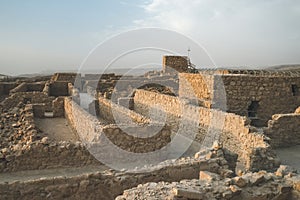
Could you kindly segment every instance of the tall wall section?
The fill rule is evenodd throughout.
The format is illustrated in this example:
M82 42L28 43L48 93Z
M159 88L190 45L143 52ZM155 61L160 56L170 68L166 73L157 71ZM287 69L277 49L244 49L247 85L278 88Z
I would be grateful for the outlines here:
M267 122L271 119L272 115L279 113L292 113L300 104L300 76L294 76L270 74L230 74L222 73L209 75L204 73L198 74L187 74L183 73L179 75L180 80L179 85L180 89L179 96L185 98L192 98L192 91L202 104L198 103L202 106L216 108L240 115L251 117L252 124L256 126L267 126ZM251 105L253 102L258 104L255 110L251 109ZM248 113L254 111L253 116Z
M269 119L271 119L272 115L279 113L290 113L294 112L296 108L300 105L300 95L298 87L300 88L300 77L281 77L265 76L243 75L223 75L222 78L225 88L227 96L226 96L228 112L232 112L241 115L247 116L248 108L252 101L258 101L259 105L257 111L258 125L262 126L266 126Z
M188 58L185 56L163 56L163 69L164 73L176 73L187 72L188 70Z

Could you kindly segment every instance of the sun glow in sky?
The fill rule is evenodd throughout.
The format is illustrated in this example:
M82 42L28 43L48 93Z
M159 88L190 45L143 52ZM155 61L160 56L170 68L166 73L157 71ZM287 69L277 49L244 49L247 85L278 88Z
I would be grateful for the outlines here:
M219 66L266 66L280 64L291 64L300 63L300 1L294 0L269 0L265 1L257 0L230 0L226 1L208 0L154 0L144 1L130 0L117 1L91 0L87 1L69 0L51 0L46 1L34 0L14 0L8 1L0 0L0 74L19 74L63 70L76 70L83 60L96 45L115 34L125 31L143 27L153 27L169 29L187 35L205 47Z

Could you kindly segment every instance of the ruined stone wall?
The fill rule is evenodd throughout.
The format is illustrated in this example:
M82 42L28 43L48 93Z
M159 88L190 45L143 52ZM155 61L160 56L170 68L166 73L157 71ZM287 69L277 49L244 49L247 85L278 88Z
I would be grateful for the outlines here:
M34 117L39 118L44 118L45 116L45 106L46 108L45 104L41 103L39 104L32 104L33 111Z
M65 98L64 101L65 118L67 119L72 128L78 135L82 142L88 141L86 142L88 142L93 140L96 134L97 136L99 132L100 134L101 126L100 128L101 123L96 117L91 115L85 111L76 103L70 98Z
M131 110L122 106L116 104L111 101L101 97L98 98L99 111L100 117L107 121L109 123L116 123L116 120L122 123L131 123L135 122L136 123L140 123L144 124L144 123L148 124L150 123L150 119Z
M33 143L28 147L24 148L20 147L20 149L10 152L10 154L6 156L5 160L1 161L0 172L7 172L27 170L48 169L68 167L79 167L89 165L94 165L101 164L96 160L95 160L81 143L61 142L52 142L46 143L40 140Z
M74 84L76 77L82 76L80 74L74 73L56 73L52 76L51 80L54 81L60 81L72 83Z
M98 149L105 149L107 145L109 147L110 144L104 141L109 141L113 144L126 151L138 153L146 152L150 152L159 149L163 147L170 142L170 137L171 133L168 127L159 125L161 124L153 124L149 125L145 124L138 126L133 126L132 123L125 123L116 125L114 124L107 125L106 123L101 122L95 117L91 115L84 110L77 104L67 97L65 100L65 115L72 127L77 133L82 142L88 144L94 142L101 148ZM102 150L101 154L105 154L109 156L113 152L103 151ZM154 136L148 135L153 132L153 130L159 130Z
M76 89L72 83L68 83L68 96L71 96L73 100L79 104L80 104L80 97L79 90L77 88Z
M163 69L164 73L170 73L179 72L179 73L183 72L187 72L188 70L188 61L186 56L163 56Z
M298 113L292 113L288 114L277 114L273 115L271 120L269 120L268 125L268 127L264 129L264 134L270 138L270 142L273 148L284 147L289 147L293 145L299 145L300 143L300 132L299 128L300 122L300 114Z
M60 142L50 141L47 137L43 137L41 133L36 128L34 121L34 105L28 104L25 109L21 109L22 111L15 116L16 109L13 109L9 115L10 115L13 121L7 121L7 112L5 116L6 120L5 124L2 124L3 128L9 130L13 129L13 131L10 135L13 140L13 143L9 140L4 140L0 147L0 172L8 172L26 170L49 169L67 167L79 167L87 165L95 165L99 163L86 149L82 143ZM3 118L1 114L1 122Z
M190 98L192 91L200 101L209 100L199 105L206 107L210 106L214 108L226 109L229 112L244 116L248 116L248 110L252 101L258 101L258 107L256 111L255 117L252 117L252 124L256 126L267 126L268 119L271 119L272 115L278 113L290 113L294 111L300 103L300 78L296 76L284 76L241 74L229 74L209 75L205 76L203 74L180 74L180 97ZM224 101L224 106L220 108L218 101ZM188 87L189 85L194 89L192 90ZM209 77L206 81L204 77Z
M36 83L28 83L27 86L27 91L37 91L42 92L45 86L45 82L40 82Z
M10 94L21 92L31 92L35 91L42 92L43 89L45 85L45 83L43 82L39 83L22 83L10 91Z
M69 95L68 88L68 83L70 82L64 81L53 81L55 82L50 82L49 87L49 96L56 96L54 97L63 96L67 96Z
M10 95L11 94L19 92L26 92L27 90L27 83L22 83L10 91Z
M0 196L4 199L19 199L21 198L25 200L36 199L45 199L45 197L53 199L94 199L111 200L123 193L124 190L131 188L143 183L164 181L169 182L180 181L183 179L198 179L200 170L213 172L217 173L222 168L220 165L221 162L219 158L209 159L210 160L183 159L172 162L168 161L152 168L150 166L144 173L122 172L108 171L92 173L70 177L43 178L25 182L21 181L11 183L0 183Z
M0 96L4 95L8 95L10 91L11 90L16 87L17 87L18 84L14 82L0 82Z
M37 103L45 103L46 105L46 111L52 111L52 102L54 99L54 97L50 97L45 94L46 93L40 92L19 92L11 95L2 102L1 101L1 105L5 108L11 108L16 106L21 102L25 103L29 102L34 104Z
M179 86L179 97L183 98L192 99L192 100L196 98L199 100L198 104L202 106L210 108L212 103L213 95L214 78L212 75L202 74L201 74L180 73L179 76L179 81L180 79Z
M256 125L261 126L267 126L267 121L271 119L272 115L279 113L290 113L294 112L296 108L300 105L300 95L296 90L294 95L292 89L292 85L297 85L295 86L300 87L300 77L281 77L263 76L241 75L223 75L222 77L226 92L227 96L226 96L228 112L232 112L237 114L246 116L248 115L247 110L252 101L259 101L259 105L257 111L257 120Z
M175 97L160 94L143 90L136 90L134 98L134 110L139 113L149 118L151 112L158 112L156 116L162 116L166 115L165 121L161 121L172 127L175 132L180 124L182 132L189 133L191 128L190 124L194 126L200 125L198 135L196 138L204 139L204 141L213 141L216 139L220 139L225 147L229 150L239 155L239 160L244 164L246 168L250 169L262 167L263 169L273 168L275 164L275 156L271 150L270 145L266 143L264 135L251 130L250 128L249 121L246 117L239 116L232 113L227 113L217 110L209 109L202 107L191 105L180 99ZM264 155L270 155L270 159L262 159L258 152L263 152ZM213 136L216 131L220 135ZM218 137L216 138L209 138L211 137Z
M53 117L63 117L65 116L64 109L64 97L60 97L56 98L55 101L54 99L52 103L53 111Z

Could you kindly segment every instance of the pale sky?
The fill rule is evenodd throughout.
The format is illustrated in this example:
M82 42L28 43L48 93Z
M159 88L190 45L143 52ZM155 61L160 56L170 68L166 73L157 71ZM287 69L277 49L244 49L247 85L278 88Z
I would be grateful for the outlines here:
M46 71L69 70L76 70L92 49L100 43L115 34L134 29L145 27L156 27L176 31L189 37L204 47L218 66L267 66L281 64L293 64L300 63L300 0L228 0L224 1L210 0L154 0L144 1L130 0L116 1L92 0L88 1L66 0L49 0L45 1L35 0L0 0L0 74L12 74L35 73ZM199 56L191 49L191 58ZM147 40L148 36L144 36L143 40ZM116 49L119 44L115 44ZM186 51L184 46L182 51Z

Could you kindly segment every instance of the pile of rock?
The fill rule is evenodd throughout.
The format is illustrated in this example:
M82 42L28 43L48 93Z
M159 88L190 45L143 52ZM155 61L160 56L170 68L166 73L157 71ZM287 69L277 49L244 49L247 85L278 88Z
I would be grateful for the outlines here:
M0 150L1 154L6 154L10 151L12 151L17 148L28 145L34 141L41 139L41 135L39 135L37 130L36 130L34 122L32 109L32 105L25 105L20 102L17 106L1 113L0 118L1 118L0 123Z
M282 166L274 173L269 173L265 171L261 171L254 173L250 172L243 175L230 178L223 178L218 174L200 170L199 179L185 180L169 183L165 182L141 184L134 188L124 191L123 195L116 198L117 200L136 199L168 199L177 200L200 199L239 199L250 200L259 199L263 200L274 199L299 199L300 183L300 176L291 171L286 166Z
M236 160L236 157L225 150L220 143L215 141L212 148L207 148L195 154L195 158L201 160L211 160L218 158L220 167L216 170L205 171L200 168L199 179L183 180L176 182L162 182L156 183L152 182L138 185L137 187L124 191L123 195L117 197L116 200L137 199L162 199L177 200L200 199L241 199L250 200L259 199L263 200L272 199L299 199L300 195L300 177L295 170L288 166L281 165L275 173L265 171L242 173L236 176L230 168L235 166L231 166L227 159Z

